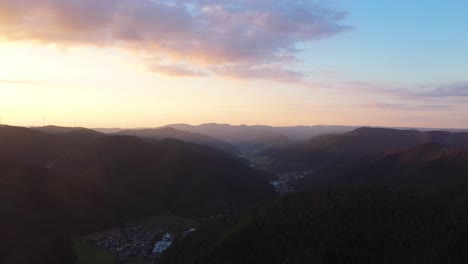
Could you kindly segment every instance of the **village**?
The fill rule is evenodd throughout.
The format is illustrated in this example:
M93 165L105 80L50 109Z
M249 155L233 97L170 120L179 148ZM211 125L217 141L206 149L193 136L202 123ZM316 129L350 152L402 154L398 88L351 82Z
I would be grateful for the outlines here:
M293 181L296 181L314 173L315 172L310 170L308 171L297 171L293 172L281 173L277 174L277 180L272 181L270 182L274 187L277 192L283 195L288 193L295 192L294 188L290 185Z
M85 236L86 243L94 247L112 254L117 258L117 263L130 263L153 264L158 263L160 255L170 247L175 239L182 238L196 230L194 224L172 215L158 217L157 221L161 221L161 218L171 218L182 224L176 228L170 225L160 224L153 226L131 222L126 224L122 227L105 230ZM136 262L129 260L139 260ZM163 220L168 222L168 219Z

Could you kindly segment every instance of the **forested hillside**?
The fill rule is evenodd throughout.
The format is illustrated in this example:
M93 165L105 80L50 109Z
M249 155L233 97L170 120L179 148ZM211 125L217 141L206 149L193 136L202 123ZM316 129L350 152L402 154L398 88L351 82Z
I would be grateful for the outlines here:
M354 188L316 193L298 194L287 197L270 206L257 209L234 220L229 220L205 227L190 237L179 241L163 257L163 263L168 264L185 263L230 263L284 263L288 264L313 263L466 263L468 259L468 226L466 222L468 215L468 197L464 189L457 189L451 194L443 194L444 198L420 197L383 189Z

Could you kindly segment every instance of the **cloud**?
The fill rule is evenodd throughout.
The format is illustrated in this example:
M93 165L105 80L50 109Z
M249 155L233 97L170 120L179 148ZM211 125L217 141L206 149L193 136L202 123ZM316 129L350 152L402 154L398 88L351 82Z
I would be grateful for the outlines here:
M148 67L148 70L164 74L170 76L184 77L195 76L205 76L209 75L205 72L190 68L189 66L177 65L153 65Z
M220 75L238 78L261 79L268 79L280 82L301 82L305 74L292 70L284 68L280 65L257 65L251 66L245 65L230 65L228 66L217 67L212 70Z
M0 79L0 84L4 84L19 85L42 85L53 86L57 86L60 84L51 83L46 81L32 80L10 80Z
M351 82L340 83L334 87L340 89L346 88L353 92L357 92L367 94L374 94L391 95L395 97L410 99L425 99L462 98L468 98L468 81L463 81L438 85L427 85L411 86L397 85L379 84L357 81Z
M391 110L422 111L441 110L447 110L452 108L454 106L447 104L439 104L435 105L425 104L420 105L416 104L400 103L381 103L377 102L379 103L368 103L361 105L359 105L359 107L370 108L378 109Z
M445 97L468 97L468 82L457 82L459 83L454 83L442 85L435 88L430 88L430 91L421 93L420 92L419 96L426 97L440 97L438 98Z
M346 13L317 3L312 0L280 0L274 1L264 0L117 0L0 0L0 37L12 41L32 41L70 46L79 45L92 45L106 47L115 47L138 52L145 62L151 60L150 66L155 70L153 64L163 58L165 66L159 66L160 72L172 75L183 75L209 71L213 74L226 74L233 77L281 80L301 79L301 73L290 69L290 65L296 60L296 44L327 38L348 30L349 26L343 24ZM180 65L189 65L190 71L181 70ZM277 64L275 68L261 66Z
M366 103L354 105L354 107L374 109L378 110L405 111L451 111L457 109L464 109L468 99L468 82L464 81L436 85L432 84L416 85L381 84L357 81L334 84L330 88L336 92L346 92L355 94L359 94L361 99L367 99L371 103Z
M40 81L36 81L24 80L0 80L0 84L17 84L21 85L34 84L44 84Z

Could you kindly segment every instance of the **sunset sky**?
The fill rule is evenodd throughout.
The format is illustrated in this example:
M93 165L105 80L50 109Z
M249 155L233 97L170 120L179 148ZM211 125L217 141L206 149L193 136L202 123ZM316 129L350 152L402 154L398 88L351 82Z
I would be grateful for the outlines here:
M0 115L3 123L28 126L47 124L67 126L79 125L89 127L152 127L172 123L197 124L211 122L236 124L297 125L331 124L384 126L468 128L468 0L431 0L419 1L397 0L325 0L321 1L293 0L70 0L0 0Z

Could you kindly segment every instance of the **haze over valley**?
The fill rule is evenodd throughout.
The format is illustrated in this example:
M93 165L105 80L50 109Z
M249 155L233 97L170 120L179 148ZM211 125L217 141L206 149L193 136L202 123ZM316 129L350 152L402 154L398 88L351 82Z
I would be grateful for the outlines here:
M468 21L468 1L279 0L0 0L0 264L375 264L468 264Z

